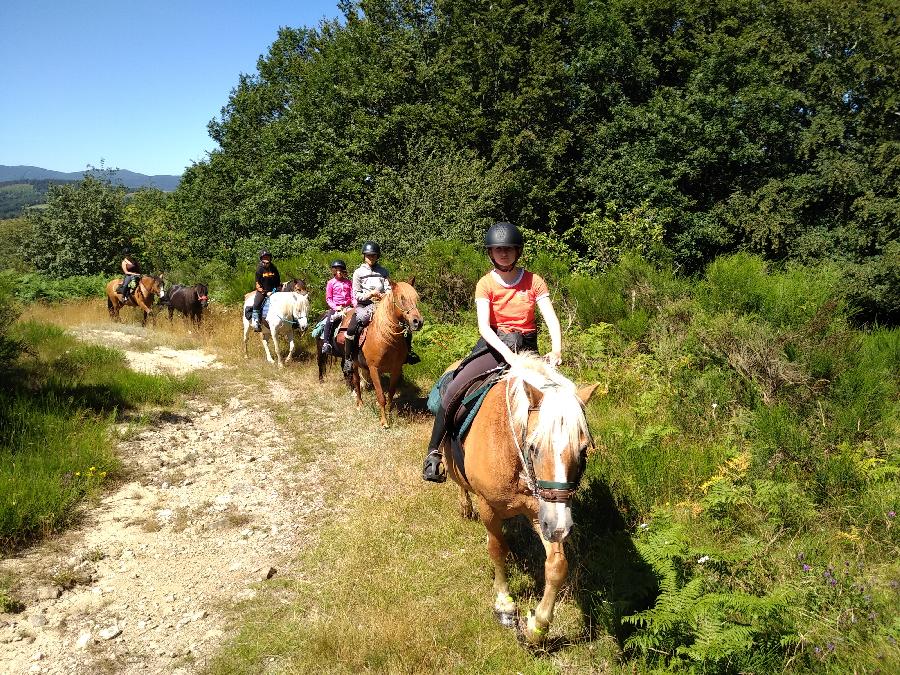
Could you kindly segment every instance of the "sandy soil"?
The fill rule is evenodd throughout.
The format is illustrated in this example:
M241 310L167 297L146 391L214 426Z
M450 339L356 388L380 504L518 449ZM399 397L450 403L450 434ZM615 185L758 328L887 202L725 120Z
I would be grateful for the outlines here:
M320 483L322 469L315 461L300 463L287 452L291 436L277 424L270 409L259 404L258 390L226 377L212 396L195 396L176 412L161 412L135 435L126 423L116 429L126 480L84 511L81 522L64 534L0 562L0 574L11 573L18 582L13 592L26 606L17 614L0 614L0 673L75 673L120 672L187 673L202 669L223 640L229 608L254 594L258 586L276 578L293 551L308 542L314 531L311 523L325 508L314 492L300 488ZM132 367L150 372L184 373L192 370L224 367L210 353L159 347L147 352L129 349L137 336L113 330L81 330L79 338L123 348ZM289 401L292 393L276 382L271 385L271 400Z

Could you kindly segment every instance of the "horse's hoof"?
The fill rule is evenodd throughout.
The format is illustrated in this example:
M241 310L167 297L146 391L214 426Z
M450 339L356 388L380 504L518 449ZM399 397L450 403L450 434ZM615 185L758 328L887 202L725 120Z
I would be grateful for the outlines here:
M533 609L527 616L524 621L520 621L517 628L517 637L524 643L531 646L538 646L542 644L547 640L548 628L542 628L537 623Z
M518 626L518 617L516 611L508 612L500 611L495 609L494 613L497 620L503 628L514 629Z

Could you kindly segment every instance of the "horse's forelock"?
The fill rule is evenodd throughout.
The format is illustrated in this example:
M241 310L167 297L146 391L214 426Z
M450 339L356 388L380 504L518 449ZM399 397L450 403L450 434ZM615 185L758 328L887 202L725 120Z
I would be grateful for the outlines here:
M516 428L521 429L527 425L531 398L528 388L532 388L532 396L540 397L538 419L527 439L529 443L537 447L542 447L555 442L563 442L571 446L580 442L581 437L589 434L582 404L578 397L576 385L537 356L521 355L515 366L511 367L505 377L510 381L511 411Z

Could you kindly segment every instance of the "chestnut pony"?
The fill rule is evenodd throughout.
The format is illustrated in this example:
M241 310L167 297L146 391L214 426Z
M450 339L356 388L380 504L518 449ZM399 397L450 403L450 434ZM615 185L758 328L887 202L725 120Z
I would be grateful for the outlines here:
M517 626L517 609L508 587L506 565L509 549L502 532L502 521L521 514L528 518L545 547L545 586L542 598L520 629L525 641L535 644L544 640L553 617L557 595L569 569L562 543L572 527L571 499L579 484L592 441L583 409L596 388L596 384L580 389L535 354L520 354L511 368L488 392L463 442L464 467L457 466L447 439L442 450L448 474L460 487L460 509L465 517L473 517L470 494L474 495L480 517L488 532L488 551L494 565L495 614L504 626Z
M360 374L374 387L379 407L382 428L388 428L393 398L402 373L402 368L407 356L406 331L419 331L424 323L417 306L418 294L413 286L414 278L407 282L392 282L392 289L379 300L373 317L368 327L366 339L356 357L348 381L356 396L357 409L362 405ZM389 375L389 382L386 396L380 378L381 373ZM348 315L343 324L350 320Z
M138 306L144 311L141 325L145 326L154 301L154 297L158 295L162 299L165 295L163 275L158 276L142 275L136 288L126 302L124 298L116 290L123 282L122 278L114 279L107 284L106 289L108 309L110 316L113 320L118 321L120 309L124 306Z

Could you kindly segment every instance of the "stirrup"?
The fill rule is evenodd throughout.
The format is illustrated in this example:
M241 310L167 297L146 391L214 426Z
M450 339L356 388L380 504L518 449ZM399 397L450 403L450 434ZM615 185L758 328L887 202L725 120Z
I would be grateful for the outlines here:
M427 481L441 483L446 482L446 470L443 464L442 458L442 454L439 450L431 449L426 457L424 461L422 479Z

